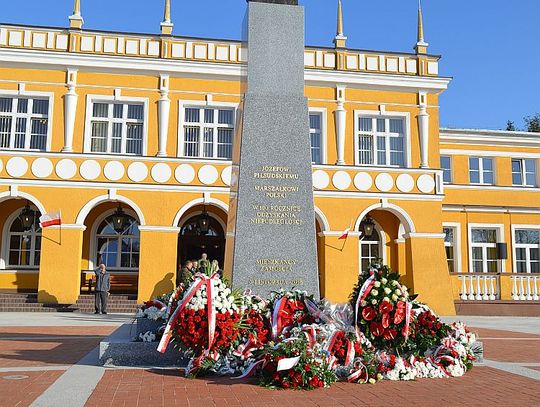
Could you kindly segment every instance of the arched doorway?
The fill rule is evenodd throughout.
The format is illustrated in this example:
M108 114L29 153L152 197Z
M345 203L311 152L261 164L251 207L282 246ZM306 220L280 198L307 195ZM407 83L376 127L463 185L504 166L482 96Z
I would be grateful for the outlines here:
M108 201L99 204L90 210L84 220L86 228L83 234L81 292L85 293L92 290L94 271L101 263L105 264L111 276L111 292L117 294L136 294L138 290L140 247L140 233L139 228L140 222L136 211L127 205L120 202Z
M207 254L209 260L217 260L222 268L224 264L225 248L225 225L220 217L204 210L201 212L195 212L187 216L185 221L181 223L178 241L178 265L183 264L188 260L199 260L204 252Z

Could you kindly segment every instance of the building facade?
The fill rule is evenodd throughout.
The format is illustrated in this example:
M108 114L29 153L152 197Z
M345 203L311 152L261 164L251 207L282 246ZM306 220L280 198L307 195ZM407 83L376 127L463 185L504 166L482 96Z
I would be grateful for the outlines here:
M160 36L85 30L78 0L68 29L0 24L0 289L38 292L39 301L71 304L88 289L92 271L102 260L113 273L113 291L136 293L140 302L173 289L178 264L206 253L223 264L231 171L231 157L247 59L245 43L173 36L168 0ZM340 4L335 48L305 47L305 93L309 100L314 192L321 295L333 301L345 301L360 271L377 257L401 273L406 284L439 313L451 315L472 305L495 308L506 302L532 304L538 301L540 281L540 211L537 167L540 156L540 138L535 134L439 129L439 97L451 80L438 75L439 58L427 52L420 9L418 38L414 54L346 49ZM41 229L38 220L42 214L60 211L63 225ZM347 240L339 239L347 228L352 229Z

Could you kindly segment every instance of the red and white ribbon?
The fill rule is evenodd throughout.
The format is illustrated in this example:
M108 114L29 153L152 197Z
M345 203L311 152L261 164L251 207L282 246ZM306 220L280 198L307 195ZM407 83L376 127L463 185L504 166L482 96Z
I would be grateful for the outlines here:
M353 341L352 341L349 339L347 339L348 344L347 345L347 350L345 362L345 366L349 366L353 361L355 356L355 350Z
M411 314L412 312L412 303L408 302L406 304L406 320L404 330L404 334L405 340L407 340L409 336L410 332Z
M209 321L208 322L208 351L212 348L215 337L216 311L213 305L214 293L212 280L218 275L216 273L210 277L200 273L198 273L194 276L195 281L188 290L167 323L165 330L157 349L161 353L165 352L172 336L172 328L178 317L200 288L205 284L207 289L207 312Z
M260 367L264 368L267 363L266 359L261 359L261 360L254 362L247 367L244 372L241 376L233 377L231 377L231 380L236 380L243 379L251 377L256 370Z
M357 300L355 306L355 328L358 337L360 337L358 329L358 312L360 304L368 296L372 289L375 283L375 274L373 273L364 283L361 288L359 292Z
M274 308L272 316L272 340L276 340L278 336L281 332L281 320L280 322L281 315L288 299L287 297L282 297L274 304Z

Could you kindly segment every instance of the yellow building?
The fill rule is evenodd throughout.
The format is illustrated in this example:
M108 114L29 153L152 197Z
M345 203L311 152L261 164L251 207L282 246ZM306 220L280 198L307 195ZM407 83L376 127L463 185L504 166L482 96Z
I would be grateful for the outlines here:
M168 0L160 36L85 30L77 0L68 30L0 24L0 290L36 291L40 302L73 304L88 288L88 281L99 260L105 262L112 274L114 292L135 292L140 302L173 289L178 264L205 253L223 263L231 170L231 152L247 56L242 42L173 37ZM439 96L451 82L438 74L439 57L427 53L420 9L418 38L414 54L347 49L340 9L334 48L305 47L305 93L309 100L319 269L322 295L333 301L345 301L361 269L378 256L403 275L404 282L439 313L472 312L539 312L530 305L538 304L540 218L537 162L540 155L540 138L535 134L439 129ZM38 219L42 214L61 211L63 226L40 229ZM338 239L348 226L352 231L346 241Z

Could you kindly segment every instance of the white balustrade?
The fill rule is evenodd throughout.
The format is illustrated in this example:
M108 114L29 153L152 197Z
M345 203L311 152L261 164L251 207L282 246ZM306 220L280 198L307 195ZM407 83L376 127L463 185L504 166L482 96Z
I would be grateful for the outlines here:
M540 298L540 275L525 275L516 275L511 277L513 282L512 296L514 300L527 301L538 301Z
M479 301L492 301L497 299L499 295L498 278L496 275L473 274L461 274L458 279L461 280L461 290L460 297L462 300Z

